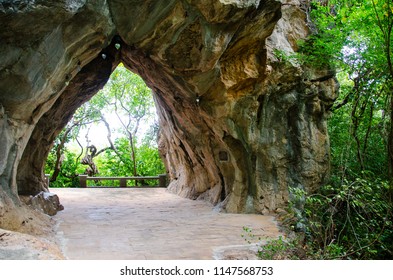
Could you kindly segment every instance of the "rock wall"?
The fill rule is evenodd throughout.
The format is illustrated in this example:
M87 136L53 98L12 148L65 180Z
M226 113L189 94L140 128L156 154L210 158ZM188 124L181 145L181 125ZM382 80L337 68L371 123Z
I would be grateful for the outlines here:
M309 33L305 1L291 0L199 0L142 1L138 0L89 0L37 1L21 0L17 1L1 1L0 6L0 180L0 216L19 205L18 193L35 194L45 189L43 178L43 164L54 139L76 108L91 97L105 82L109 73L120 61L143 78L152 90L159 114L161 127L159 147L170 176L169 190L185 197L206 199L230 212L266 212L284 206L288 199L288 186L300 187L311 191L317 188L329 173L329 143L326 128L326 107L334 100L336 83L333 74L328 71L312 69L276 55L278 53L290 54L297 51L297 41L307 37ZM112 49L115 42L121 45L119 50Z
M97 57L80 69L76 75L68 84L63 92L52 106L40 119L37 123L24 150L17 172L18 193L21 195L35 195L43 191L48 191L47 181L44 175L46 159L54 143L56 137L71 119L76 110L93 96L105 85L108 80L110 75L119 62L117 53L113 42L101 52L105 53L106 59L102 59L102 56Z

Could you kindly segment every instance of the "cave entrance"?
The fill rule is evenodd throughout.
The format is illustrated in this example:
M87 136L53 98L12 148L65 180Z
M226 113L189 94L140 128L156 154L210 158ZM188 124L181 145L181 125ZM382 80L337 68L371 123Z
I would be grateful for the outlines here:
M326 126L327 112L335 98L336 83L332 72L327 69L317 69L280 58L276 53L284 53L290 56L299 49L298 43L310 34L306 11L302 5L284 5L279 1L215 1L216 5L208 5L209 1L134 1L114 1L103 1L102 5L95 5L93 1L45 1L49 5L36 5L34 1L12 1L1 9L0 19L4 22L0 31L2 40L0 61L0 216L6 211L20 205L18 194L34 195L47 188L44 174L45 162L55 139L81 105L91 99L107 82L111 74L120 62L143 79L152 92L160 124L158 147L168 173L170 191L187 198L208 200L214 204L222 203L228 212L242 212L248 208L259 213L286 207L288 199L288 187L293 186L313 191L327 178L329 167L329 142Z
M28 142L19 165L17 178L19 194L35 195L48 187L44 176L45 172L45 161L57 136L72 118L76 110L83 104L90 100L108 81L110 76L117 66L121 63L130 71L140 76L151 90L159 119L161 129L158 139L158 149L168 173L169 189L176 194L193 199L203 198L215 204L225 199L231 191L230 187L235 178L232 171L233 165L230 160L222 162L219 155L220 151L230 150L219 134L210 129L215 126L220 130L216 120L209 117L206 113L206 108L200 108L209 105L209 98L200 96L191 88L187 84L184 79L174 73L174 69L170 69L155 61L150 55L124 43L119 37L115 37L110 45L104 49L91 61L87 65L76 64L76 72L73 77L67 75L63 92L52 106L39 120Z
M51 188L64 187L77 187L82 181L84 186L116 187L120 186L157 186L160 181L148 178L167 173L158 152L157 137L159 128L155 106L151 91L140 76L131 72L120 63L112 73L106 85L95 95L80 107L56 139L55 143L48 156L45 168L45 174L49 175ZM80 174L85 174L91 177L100 177L100 180L86 180L81 180ZM125 177L144 177L140 180L126 180ZM108 177L114 177L119 178L114 180L104 179Z

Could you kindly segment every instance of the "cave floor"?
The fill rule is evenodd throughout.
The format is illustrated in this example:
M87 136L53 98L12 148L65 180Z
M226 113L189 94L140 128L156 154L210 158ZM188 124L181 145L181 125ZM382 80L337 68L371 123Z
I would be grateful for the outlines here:
M263 242L270 238L276 238L281 234L273 217L253 214L234 214L220 213L205 201L185 199L170 193L165 189L136 189L97 188L75 189L50 189L58 195L65 208L54 217L57 222L57 236L66 259L75 260L87 259L94 260L105 259L114 260L125 259L148 260L167 259L171 260L184 259L194 260L207 259L254 259L257 246L248 244L245 237L252 243L257 243L260 236ZM243 227L251 228L254 238L248 237Z

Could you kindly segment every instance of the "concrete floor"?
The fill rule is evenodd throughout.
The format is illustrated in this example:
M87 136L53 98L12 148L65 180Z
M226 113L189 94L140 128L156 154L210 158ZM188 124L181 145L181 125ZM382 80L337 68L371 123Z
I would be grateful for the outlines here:
M248 244L242 236L244 232L243 227L252 228L252 233L257 237L250 242L258 242L257 238L261 237L263 241L269 238L277 238L280 234L274 218L270 216L220 213L207 203L203 201L195 201L183 198L170 193L165 189L120 189L88 188L86 189L51 189L51 192L58 194L65 209L54 216L58 223L58 235L64 253L67 259L75 260L86 259L94 260L105 259L111 259L115 260L124 259L152 260L163 259L175 260L180 259L198 260L205 259L219 259L227 252L242 249Z

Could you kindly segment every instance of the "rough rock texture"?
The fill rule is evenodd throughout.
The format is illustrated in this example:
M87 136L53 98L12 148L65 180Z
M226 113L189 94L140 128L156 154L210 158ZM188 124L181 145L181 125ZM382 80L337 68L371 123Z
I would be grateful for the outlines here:
M108 44L109 38L113 36L114 28L106 1L80 1L76 0L58 1L35 1L24 0L20 1L0 1L0 54L0 140L1 144L0 153L0 217L11 214L15 206L20 207L17 182L18 167L23 152L37 123L44 113L48 111L67 86L69 82L77 71L79 65L84 66ZM3 219L2 228L13 227L13 219ZM35 186L31 194L37 194ZM6 222L11 223L8 227Z
M0 229L0 260L61 260L65 259L62 252L59 246L55 243L47 238L34 236L17 232L4 230Z
M0 218L0 260L5 259L9 260L12 259L16 260L29 259L65 259L60 249L61 245L58 242L58 238L55 231L56 225L55 220L39 211L25 204L22 198L22 201L19 207L8 212L8 214ZM8 230L3 230L4 226L10 229Z
M159 147L169 173L170 182L169 189L185 197L206 199L230 212L266 212L284 206L289 196L288 187L293 186L312 191L324 181L329 169L329 143L326 127L326 107L334 100L336 83L333 74L328 71L312 69L293 61L289 61L276 56L277 52L288 54L297 51L297 41L309 35L305 0L199 0L172 0L168 1L140 0L93 0L39 1L19 0L0 2L0 185L0 218L21 205L17 193L32 195L46 189L43 173L43 164L54 139L78 106L87 101L106 81L110 73L119 62L140 75L152 90L159 114L161 127ZM121 47L117 52L112 46L120 42Z
M52 216L56 215L58 211L64 210L63 204L62 206L59 199L57 195L49 192L45 192L41 191L41 192L34 196L20 196L20 198L25 204L29 205L36 210L40 211L50 216Z
M69 82L67 87L61 95L47 112L41 118L37 123L23 154L22 158L18 167L18 193L21 195L29 194L34 195L42 191L47 191L47 182L44 175L44 171L45 161L53 145L55 139L62 129L72 117L75 112L82 104L90 99L97 91L103 87L117 64L116 54L114 45L112 44L103 50L106 55L106 60L100 56L94 59L81 69L78 73L76 77Z

